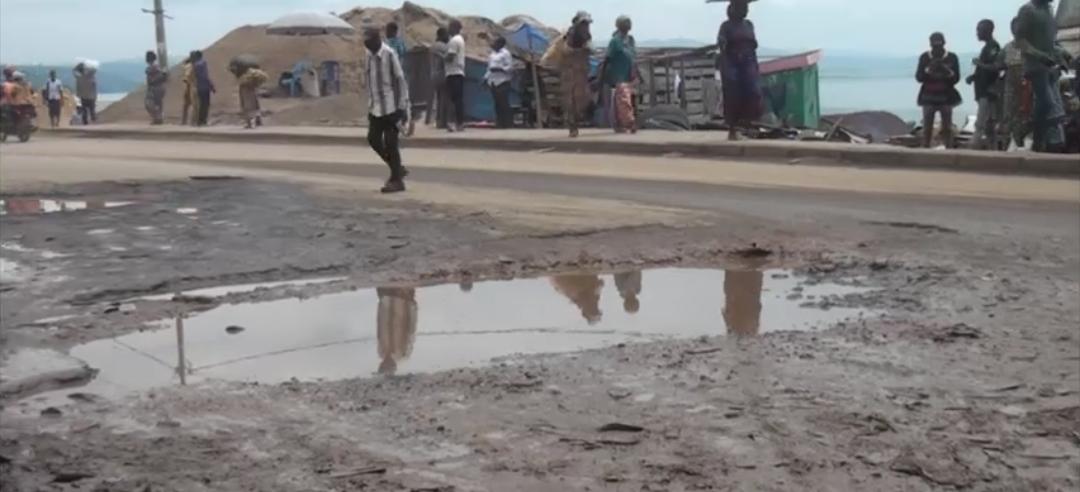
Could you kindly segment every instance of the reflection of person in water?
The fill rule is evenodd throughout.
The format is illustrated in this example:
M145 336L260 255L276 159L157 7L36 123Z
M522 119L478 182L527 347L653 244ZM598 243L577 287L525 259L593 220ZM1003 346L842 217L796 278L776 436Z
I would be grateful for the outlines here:
M398 363L408 358L411 354L415 340L417 326L418 310L414 288L378 288L377 293L379 298L377 314L377 328L378 350L381 361L378 371L381 374L391 375L396 372Z
M639 269L634 271L618 273L614 275L615 284L623 300L624 311L629 314L634 314L638 312L640 308L640 301L638 298L642 289L642 273Z
M723 317L729 333L734 333L737 337L755 336L759 333L761 312L762 308L761 299L763 287L763 271L744 271L726 270L724 281L725 306L723 310Z
M602 318L602 312L599 306L601 292L604 282L597 275L572 274L552 276L551 280L552 284L557 291L568 298L579 308L582 315L591 326L600 322Z

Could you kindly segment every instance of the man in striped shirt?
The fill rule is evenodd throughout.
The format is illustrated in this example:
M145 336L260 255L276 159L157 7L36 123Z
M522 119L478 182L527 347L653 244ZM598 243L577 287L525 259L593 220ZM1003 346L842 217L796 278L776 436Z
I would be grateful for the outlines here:
M382 41L380 34L377 30L369 29L364 33L364 44L368 51L366 66L369 120L368 140L371 147L389 166L392 175L380 192L393 193L405 191L404 179L409 173L402 164L399 146L400 125L407 123L409 103L408 86L397 55L393 49Z

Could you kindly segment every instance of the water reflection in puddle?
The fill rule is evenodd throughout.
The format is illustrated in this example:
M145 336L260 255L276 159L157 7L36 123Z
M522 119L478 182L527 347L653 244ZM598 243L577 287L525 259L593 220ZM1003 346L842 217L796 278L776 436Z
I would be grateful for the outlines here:
M855 309L822 310L798 306L803 301L788 299L793 293L818 297L858 292L863 289L826 284L799 286L799 280L785 272L666 269L608 274L574 274L540 278L420 287L387 287L326 295L314 298L222 306L187 319L163 322L163 328L77 346L71 353L101 371L84 391L102 394L120 394L159 386L213 379L274 383L290 380L340 379L374 374L427 372L488 363L494 358L517 354L553 353L598 348L618 343L723 334L753 336L770 331L807 330L865 314Z
M8 198L0 201L0 215L25 215L44 214L92 209L103 209L120 207L135 204L131 201L114 201L94 200L88 201L18 198Z

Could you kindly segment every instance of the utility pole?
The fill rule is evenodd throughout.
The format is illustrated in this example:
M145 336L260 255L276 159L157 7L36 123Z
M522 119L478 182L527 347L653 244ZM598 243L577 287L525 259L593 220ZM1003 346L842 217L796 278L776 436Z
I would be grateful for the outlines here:
M163 0L154 0L154 10L142 9L144 13L154 14L155 18L156 48L160 65L164 70L168 70L168 62L165 31L165 19L169 17L165 13L163 6Z

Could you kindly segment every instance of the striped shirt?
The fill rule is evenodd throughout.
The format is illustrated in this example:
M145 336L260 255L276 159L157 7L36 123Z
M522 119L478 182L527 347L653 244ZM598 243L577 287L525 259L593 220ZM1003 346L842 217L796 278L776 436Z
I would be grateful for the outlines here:
M366 68L369 114L374 117L381 117L393 114L400 110L408 113L409 105L408 85L396 53L389 45L383 43L379 51L374 54L368 53Z

